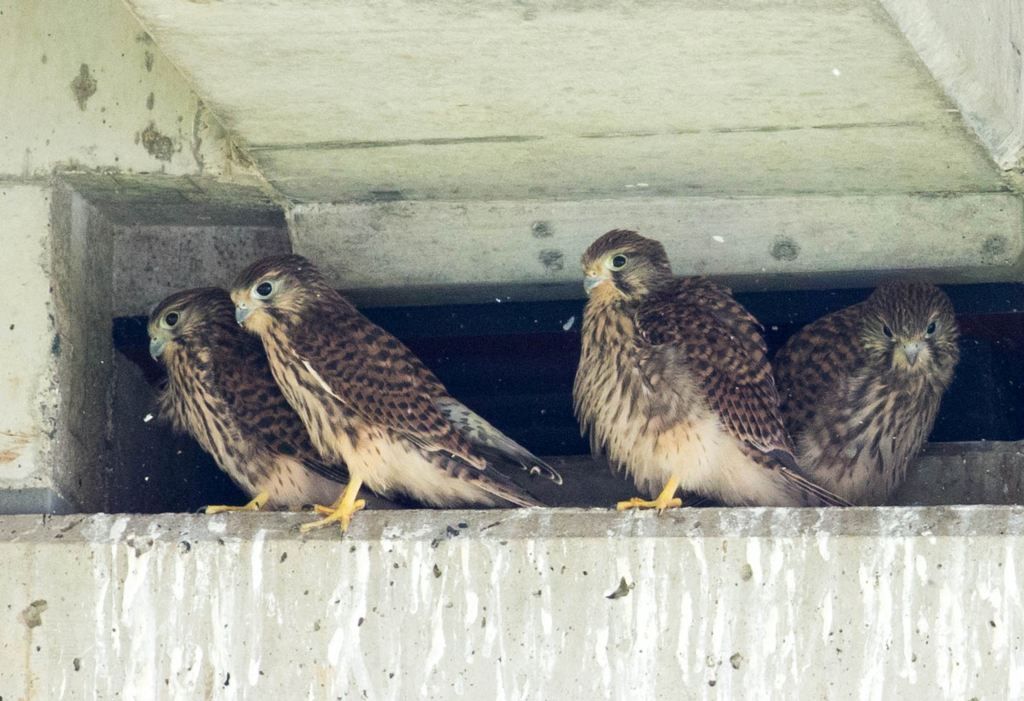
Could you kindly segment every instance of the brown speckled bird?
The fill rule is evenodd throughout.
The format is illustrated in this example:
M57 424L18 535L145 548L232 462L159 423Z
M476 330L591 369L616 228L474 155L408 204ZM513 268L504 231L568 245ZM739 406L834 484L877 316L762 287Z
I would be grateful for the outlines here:
M156 306L149 319L150 352L167 370L168 382L159 399L161 417L169 419L176 431L190 433L239 487L253 499L244 507L211 506L206 513L235 510L257 510L266 504L273 508L298 508L302 505L334 501L342 492L349 476L343 461L322 462L312 444L299 417L289 405L274 380L260 342L237 326L232 300L224 289L202 288L175 293Z
M503 506L532 506L541 504L495 468L495 464L513 464L562 482L556 472L449 395L438 379L398 340L360 314L352 304L327 285L315 266L299 255L285 255L259 260L240 274L232 290L238 322L261 338L275 378L291 405L299 412L317 449L327 460L345 460L353 477L346 492L330 509L317 509L331 515L305 529L340 521L345 530L352 515L363 506L356 496L362 484L383 495L403 494L438 508L464 505Z
M658 497L651 502L637 498L619 504L617 508L668 508L682 504L674 495L679 487L733 505L819 505L844 503L799 474L778 410L778 398L759 324L724 288L702 277L675 280L662 244L631 231L614 230L595 241L582 256L587 300L582 327L582 352L574 387L574 404L582 430L590 432L592 451L606 453L612 463L631 473L639 490Z
M784 421L794 440L799 464L817 482L855 504L882 505L904 479L909 461L916 455L932 429L944 391L949 387L959 355L959 331L950 299L934 285L912 280L898 280L882 284L866 301L822 317L795 334L777 354L775 364Z

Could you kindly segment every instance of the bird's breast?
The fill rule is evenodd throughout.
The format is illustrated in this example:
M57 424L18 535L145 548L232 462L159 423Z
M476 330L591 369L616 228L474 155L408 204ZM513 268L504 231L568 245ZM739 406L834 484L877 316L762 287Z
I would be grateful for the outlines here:
M300 417L313 445L321 456L329 460L338 461L351 459L351 451L357 450L364 434L353 412L347 409L342 400L325 385L324 379L315 374L315 370L296 355L287 339L274 331L263 338L266 354L274 378L288 402Z
M645 409L648 399L642 376L638 364L638 350L635 339L635 330L631 317L605 310L601 313L585 314L582 330L581 356L574 386L574 402L582 430L589 430L592 448L595 453L607 451L613 460L618 460L620 451L616 447L637 439L645 428Z

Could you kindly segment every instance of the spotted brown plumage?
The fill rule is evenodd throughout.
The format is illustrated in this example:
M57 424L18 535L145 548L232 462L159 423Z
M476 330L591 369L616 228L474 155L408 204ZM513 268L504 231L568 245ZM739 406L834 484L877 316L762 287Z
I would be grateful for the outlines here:
M160 415L170 420L177 431L191 434L238 486L254 498L246 508L259 508L265 503L274 508L300 506L337 499L349 478L343 460L321 461L298 415L287 403L272 375L260 342L239 328L234 317L234 305L225 289L201 288L177 293L163 300L153 311L148 322L151 354L165 366L169 379L159 398ZM208 511L231 510L235 507L212 507Z
M496 505L532 506L540 503L495 468L498 464L515 464L560 482L559 474L450 396L437 378L397 339L359 313L351 303L328 286L316 268L300 255L285 255L259 260L240 274L232 290L239 322L261 338L275 377L291 405L299 412L318 451L327 459L345 460L352 474L352 486L330 511L333 515L319 524L341 519L343 528L360 505L354 496L362 483L381 495L403 494L433 506Z
M885 503L904 479L910 460L917 454L933 427L944 391L949 387L959 356L959 330L949 298L938 288L925 282L904 279L883 283L866 301L824 316L791 337L775 358L776 375L781 396L781 413L796 444L796 454L801 467L819 483L852 502L871 506Z
M588 296L582 327L582 351L574 387L574 405L583 431L589 431L592 451L607 454L611 462L632 475L639 489L658 499L622 502L619 508L679 506L680 500L673 498L678 487L733 505L819 505L844 503L800 474L792 454L789 438L779 416L777 394L760 325L723 287L700 277L675 280L662 244L631 231L614 230L601 237L588 248L581 259Z

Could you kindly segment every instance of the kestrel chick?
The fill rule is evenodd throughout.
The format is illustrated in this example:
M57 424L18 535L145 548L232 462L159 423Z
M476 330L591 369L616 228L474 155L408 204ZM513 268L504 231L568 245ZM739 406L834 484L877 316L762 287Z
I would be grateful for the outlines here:
M933 427L944 391L949 387L959 356L959 330L949 297L934 285L912 280L899 280L882 284L866 301L820 318L793 336L774 358L783 418L794 440L798 462L808 475L830 490L856 504L875 505L884 503L904 479L909 462L918 452Z
M605 452L612 462L632 474L638 489L657 499L622 502L617 508L667 508L681 505L675 494L680 487L734 505L819 505L844 503L799 474L778 410L778 399L759 324L724 288L701 277L675 280L662 244L631 231L614 230L595 241L581 257L588 297L582 325L582 352L574 387L574 405L583 431L589 430L593 452Z
M276 381L305 424L315 447L327 461L345 460L352 476L348 489L329 511L332 515L309 528L340 520L345 530L352 515L363 506L356 496L362 484L383 495L403 494L432 506L497 505L532 506L540 504L495 468L495 464L513 463L561 482L559 474L450 396L437 378L401 342L363 316L349 301L330 288L310 261L294 254L260 260L241 273L232 290L238 322L261 338Z
M234 317L234 305L225 289L204 288L179 292L163 300L151 314L148 325L151 355L166 367L169 381L159 397L160 414L170 419L176 431L190 433L239 487L254 498L246 507L208 507L207 513L228 510L257 510L265 504L278 508L333 501L340 495L349 477L343 461L322 462L313 446L298 415L290 407L275 382L260 342L239 328Z

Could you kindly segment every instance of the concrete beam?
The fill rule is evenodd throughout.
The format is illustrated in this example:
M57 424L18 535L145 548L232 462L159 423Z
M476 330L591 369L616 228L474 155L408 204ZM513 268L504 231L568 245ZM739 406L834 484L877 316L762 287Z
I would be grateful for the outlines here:
M952 507L948 508L679 510L662 515L586 510L461 511L397 511L360 514L344 539L334 529L301 537L294 529L311 515L134 516L0 517L0 596L0 692L7 698L444 698L678 699L683 688L687 698L1024 699L1024 616L1019 589L1024 575L1024 510L1020 507Z
M937 282L969 282L1020 279L1024 237L1024 200L1011 192L978 194L925 193L884 196L851 195L729 198L687 197L641 197L577 201L391 202L339 205L297 205L290 211L289 222L294 249L318 262L334 285L365 305L504 301L582 297L579 256L596 237L612 228L634 228L665 243L677 275L704 274L719 277L741 289L870 285L897 271L924 271Z

